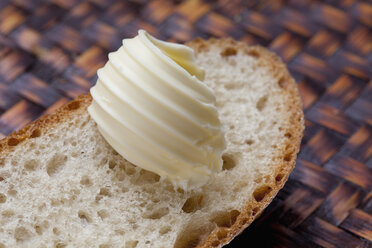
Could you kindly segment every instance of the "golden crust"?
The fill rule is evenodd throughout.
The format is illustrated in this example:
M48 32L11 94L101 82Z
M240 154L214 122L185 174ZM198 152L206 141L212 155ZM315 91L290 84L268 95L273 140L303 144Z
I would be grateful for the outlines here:
M8 136L0 141L0 154L7 156L6 155L13 150L13 148L25 140L35 138L40 136L47 131L53 129L57 125L65 120L67 120L73 115L77 115L85 111L90 104L92 100L90 94L80 96L74 100L66 104L53 113L48 115L45 115L34 121L30 123L26 126L18 131L13 132Z
M284 185L294 167L297 153L298 153L304 127L304 119L302 109L302 105L295 82L288 72L284 63L275 54L260 46L249 47L245 43L236 41L230 38L203 40L199 38L186 44L195 49L196 53L208 48L213 45L218 46L221 50L221 56L231 56L239 52L258 58L258 66L265 66L278 80L279 85L284 89L283 94L287 101L287 111L289 114L289 125L287 135L287 141L283 146L279 148L281 156L275 166L279 169L273 175L271 179L272 183L267 186L256 189L253 199L248 201L240 212L232 226L228 227L216 227L206 239L202 243L197 246L198 248L217 247L221 247L228 243L254 221L272 200ZM12 151L15 146L27 139L38 137L73 115L78 115L84 112L90 104L92 100L90 94L79 97L63 106L54 113L44 116L29 124L21 130L14 132L4 139L0 140L0 154L5 156Z
M236 41L230 38L217 39L213 38L208 40L198 39L185 44L191 47L198 53L208 49L212 46L217 46L221 51L221 56L232 56L238 53L242 53L256 58L258 66L266 67L278 81L279 86L283 89L283 96L286 100L286 111L289 119L289 123L286 134L286 141L283 146L278 148L281 155L274 166L278 169L271 176L271 183L265 185L260 187L255 190L253 199L248 201L240 212L232 226L228 227L216 227L211 233L197 248L221 247L229 242L251 224L269 204L284 185L294 167L301 140L303 135L304 125L304 118L302 108L302 104L295 81L290 75L285 65L278 56L266 49L260 46L249 46L245 43Z

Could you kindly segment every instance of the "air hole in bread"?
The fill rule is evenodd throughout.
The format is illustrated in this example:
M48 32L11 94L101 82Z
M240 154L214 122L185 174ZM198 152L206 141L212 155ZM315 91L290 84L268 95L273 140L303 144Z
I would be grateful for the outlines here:
M35 225L34 227L35 231L38 235L42 235L43 231L43 227L42 229L41 225Z
M115 171L115 177L117 180L122 181L125 179L125 175L124 171L120 170L116 170L118 171Z
M54 207L59 205L60 201L57 199L51 199L51 205Z
M128 164L125 169L126 174L130 176L131 175L135 174L136 173L136 169L135 166L134 166L130 164Z
M0 194L0 204L1 204L5 203L7 199L6 195L5 195L1 193Z
M3 181L10 176L8 172L4 172L0 174L0 182Z
M110 197L111 195L111 193L109 189L105 187L104 187L100 188L100 190L99 195L103 196L107 196Z
M55 227L52 229L52 230L55 235L59 235L60 233L59 229Z
M286 139L287 138L291 138L292 136L292 134L288 132L285 134Z
M78 213L78 217L85 223L90 223L91 221L91 219L88 214L84 211L83 210L79 210Z
M80 106L80 102L78 101L74 101L72 102L67 105L69 111L70 110L75 110L79 108Z
M33 171L37 168L38 164L36 160L34 159L29 159L31 160L26 160L24 164L24 168L29 171Z
M247 53L248 55L256 58L260 57L260 53L255 49L250 49Z
M232 155L230 154L224 154L222 155L223 163L223 167L222 165L223 170L229 170L233 169L236 165L236 163Z
M14 211L12 210L5 210L2 212L2 216L6 218L9 218L15 215Z
M109 163L109 167L110 169L114 169L116 165L116 162L112 160L110 160Z
M198 194L193 196L192 196L187 199L184 204L182 208L183 211L187 213L192 213L200 209L202 205L203 197L203 195L202 194Z
M83 176L82 177L80 181L80 184L87 186L93 185L92 184L92 183L89 177L90 176L85 175Z
M125 233L123 229L116 229L115 232L115 234L121 235L125 235L123 234Z
M183 234L182 237L182 239L177 240L175 245L174 248L193 248L197 247L201 240L201 235L193 232L188 235Z
M103 209L101 211L100 209L97 213L98 215L102 220L108 217L109 217L109 215L108 211L107 211Z
M240 220L240 222L242 225L246 225L249 221L250 223L250 218L252 216L252 212L248 210L247 213L246 211L247 216L243 216ZM249 217L247 217L248 215Z
M159 219L168 214L169 212L169 208L167 207L156 207L156 208L152 210L148 210L148 211L144 213L142 217L146 219L151 219L156 220L154 219Z
M164 226L160 228L159 233L159 234L164 235L168 233L172 230L171 226L167 225L168 226Z
M138 179L137 180L138 182L145 183L154 183L159 181L160 180L160 176L152 172L145 170L140 170Z
M248 139L244 142L248 145L252 145L254 142L254 140Z
M181 194L184 194L186 192L181 188L177 188L177 192Z
M237 54L237 50L235 48L231 47L228 47L226 48L220 53L223 57L235 55Z
M65 164L67 160L67 156L61 155L63 154L56 153L48 162L46 167L47 173L49 176L53 176L58 173L62 169Z
M262 97L257 101L256 106L257 110L261 111L266 107L268 98L266 94L265 96Z
M221 240L227 237L228 231L224 228L219 228L219 230L217 232L217 237L220 241Z
M218 247L220 244L220 242L216 240L211 243L212 247Z
M21 142L16 138L10 138L8 141L8 146L16 146Z
M252 209L252 216L255 216L259 210L259 209L260 208L256 207Z
M282 76L278 81L278 83L280 87L281 88L285 89L287 85L286 80L284 76Z
M35 131L34 129L30 136L30 138L36 138L41 136L41 131L39 129L35 129Z
M276 182L279 182L283 179L284 175L285 174L280 173L278 174L277 174L275 178Z
M258 188L253 192L253 196L254 198L257 202L261 202L270 191L272 190L270 186L264 185L266 186L262 186Z
M5 163L5 159L4 158L0 158L0 167L4 167Z
M173 185L170 183L169 183L165 185L164 190L172 193L176 192Z
M90 121L87 120L83 121L80 125L80 129L83 129L89 122ZM90 137L89 139L92 143L95 139L95 137Z
M15 240L18 242L23 242L28 240L32 237L32 233L27 229L24 227L18 227L15 229L14 236Z
M293 153L287 153L284 157L284 161L289 162L291 160L292 154Z
M138 241L126 241L125 244L125 246L123 247L128 248L136 248L138 243Z
M63 248L67 247L67 244L63 243L58 241L55 245L55 248Z
M238 216L240 215L240 211L236 210L231 210L233 211L225 212L221 212L216 214L212 221L218 225L216 226L223 227L230 227L235 224L236 221Z
M2 243L0 243L0 248L6 248L4 244Z

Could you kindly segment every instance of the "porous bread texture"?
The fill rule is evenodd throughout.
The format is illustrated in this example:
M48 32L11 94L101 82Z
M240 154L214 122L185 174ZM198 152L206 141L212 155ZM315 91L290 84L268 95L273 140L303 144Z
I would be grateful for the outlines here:
M199 189L189 192L175 190L169 182L160 180L159 176L132 165L115 152L103 139L86 110L92 100L89 95L80 97L53 114L39 119L22 130L9 136L0 142L0 247L123 247L127 248L160 247L190 248L195 247L220 247L227 243L253 221L255 217L265 208L283 185L294 165L303 131L303 116L296 86L280 59L261 47L249 47L244 44L229 39L213 40L208 41L198 40L187 44L196 50L196 62L206 70L205 83L214 89L221 120L226 133L227 149L223 157L223 171L214 175L206 185Z

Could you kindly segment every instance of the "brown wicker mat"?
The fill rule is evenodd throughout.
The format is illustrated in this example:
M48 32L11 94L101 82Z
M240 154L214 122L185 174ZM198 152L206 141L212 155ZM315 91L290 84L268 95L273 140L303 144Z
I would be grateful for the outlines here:
M270 0L258 1L228 0L212 1L190 0L186 1L144 0L128 1L108 0L0 0L0 139L45 113L49 113L73 98L88 91L96 79L96 70L104 64L108 52L118 48L123 37L133 37L140 27L160 38L178 42L187 41L199 36L204 38L229 36L253 44L261 44L278 53L287 64L290 71L297 81L303 99L306 118L306 130L296 167L285 187L257 221L227 247L372 247L372 1L344 0Z

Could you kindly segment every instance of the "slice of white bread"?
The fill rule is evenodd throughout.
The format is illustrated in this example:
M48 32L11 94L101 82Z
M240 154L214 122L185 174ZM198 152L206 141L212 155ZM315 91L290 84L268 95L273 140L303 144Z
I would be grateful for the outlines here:
M249 47L243 43L227 39L213 39L206 41L198 39L187 44L195 49L197 63L207 71L205 83L215 90L220 117L226 132L227 148L224 157L223 171L217 174L203 187L191 192L175 191L170 183L159 180L159 176L132 165L115 152L105 141L97 130L96 125L87 112L91 99L90 95L79 97L53 114L41 118L19 131L0 141L0 247L108 247L143 248L173 247L180 248L205 247L220 247L229 242L255 219L270 202L284 184L294 166L304 127L300 98L294 81L279 58L262 47Z

